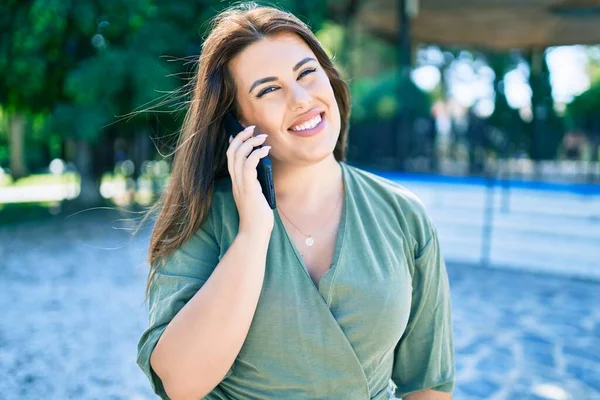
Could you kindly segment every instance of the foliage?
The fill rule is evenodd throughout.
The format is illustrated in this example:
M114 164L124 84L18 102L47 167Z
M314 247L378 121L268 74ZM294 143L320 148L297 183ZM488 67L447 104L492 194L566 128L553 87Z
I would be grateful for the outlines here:
M69 18L71 15L80 17L83 3L57 0L39 0L29 1L7 0L0 3L0 32L11 32L0 36L0 102L7 111L22 111L40 112L47 111L58 101L64 99L62 88L66 72L77 56L83 56L82 51L79 47L76 32L78 28L76 22L82 20Z
M581 130L585 132L589 132L600 129L600 117L599 113L600 107L600 79L592 84L590 88L573 99L571 103L567 105L565 115L567 126L571 129Z
M554 108L554 101L552 95L552 91L549 68L545 56L541 58L541 68L539 72L530 76L530 85L532 89L532 103L534 106L534 119L531 123L529 129L532 144L530 152L530 157L534 160L546 160L555 159L556 157L564 135L564 126L563 121L557 114Z
M162 1L139 0L134 2L119 0L101 3L100 9L96 10L97 24L84 33L90 38L90 46L95 48L92 56L79 60L67 74L64 90L70 102L57 104L54 111L56 125L71 135L95 141L104 133L103 128L117 121L119 117L139 109L161 97L157 92L171 93L179 84L172 74L180 73L182 66L171 63L162 57L166 55L180 59L199 54L201 37L192 35L200 28L195 17L203 5L203 1L187 2L187 8L181 4ZM145 120L138 115L127 128L118 126L125 133L135 131L135 126L145 124Z
M504 89L504 77L507 72L516 67L521 58L515 53L485 52L484 56L488 64L494 73L494 88L495 92L494 101L494 111L488 120L491 125L502 132L504 145L500 150L512 152L527 148L528 146L523 135L525 127L523 122L517 110L512 109L508 103Z
M415 117L422 116L429 116L431 112L431 100L427 94L417 87L411 79L404 78L400 78L396 69L393 69L377 76L357 79L353 85L353 100L352 117L354 121L388 119L394 116L401 110L410 110ZM403 84L403 92L400 94L399 84ZM404 79L403 83L399 79Z
M343 69L346 67L337 63L339 53L346 50L343 48L344 42L344 36L346 33L346 29L341 25L332 21L325 21L316 33L316 35L324 49L332 60L336 63L336 67Z

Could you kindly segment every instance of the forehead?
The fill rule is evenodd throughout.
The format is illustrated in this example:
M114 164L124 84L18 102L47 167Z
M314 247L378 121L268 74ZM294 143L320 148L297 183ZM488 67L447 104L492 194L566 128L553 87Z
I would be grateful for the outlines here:
M316 58L309 46L296 34L283 33L275 36L267 37L251 44L230 61L229 67L236 83L248 89L254 80L270 76L280 76L284 73L291 73L294 66L300 61L306 57L311 57Z

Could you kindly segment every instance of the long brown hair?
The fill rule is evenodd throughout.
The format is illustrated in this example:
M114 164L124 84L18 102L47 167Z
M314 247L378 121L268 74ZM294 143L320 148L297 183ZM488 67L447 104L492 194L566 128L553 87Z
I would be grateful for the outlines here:
M348 87L308 26L292 14L275 8L258 6L253 2L232 7L222 12L213 19L210 32L203 44L192 89L190 105L183 123L172 163L171 176L167 188L146 215L159 212L152 231L149 249L150 268L146 290L147 298L152 281L162 261L189 239L200 227L208 213L212 199L214 183L216 179L229 176L226 155L229 141L222 127L222 118L227 111L236 112L234 82L228 70L229 61L251 44L264 38L280 33L295 33L307 43L328 75L338 104L341 120L341 131L333 154L338 161L345 160L350 101Z

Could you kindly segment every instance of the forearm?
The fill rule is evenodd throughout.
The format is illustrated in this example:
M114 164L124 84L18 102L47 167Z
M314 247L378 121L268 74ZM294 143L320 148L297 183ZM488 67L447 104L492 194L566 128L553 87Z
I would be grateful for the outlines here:
M411 393L405 396L402 400L452 400L452 394L448 392L443 392L429 389L427 390Z
M223 378L233 363L240 350L249 330L257 305L263 283L267 249L269 238L265 235L252 235L239 233L207 281L202 287L171 321L160 338L150 360L153 369L161 379L166 390L171 398L201 398L213 389Z

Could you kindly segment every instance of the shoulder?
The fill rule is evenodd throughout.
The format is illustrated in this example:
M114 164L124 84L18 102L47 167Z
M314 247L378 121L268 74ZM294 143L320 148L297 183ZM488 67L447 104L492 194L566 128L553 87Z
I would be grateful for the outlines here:
M232 183L230 177L226 176L215 180L213 185L212 196L210 200L210 206L209 217L212 221L212 225L216 239L221 244L229 242L236 236L239 225L239 217L232 190Z
M434 227L426 207L416 194L397 182L393 180L359 168L346 164L351 177L354 193L364 198L363 206L382 212L386 212L398 218L401 227L414 239L415 245L418 249L423 248L433 234Z

